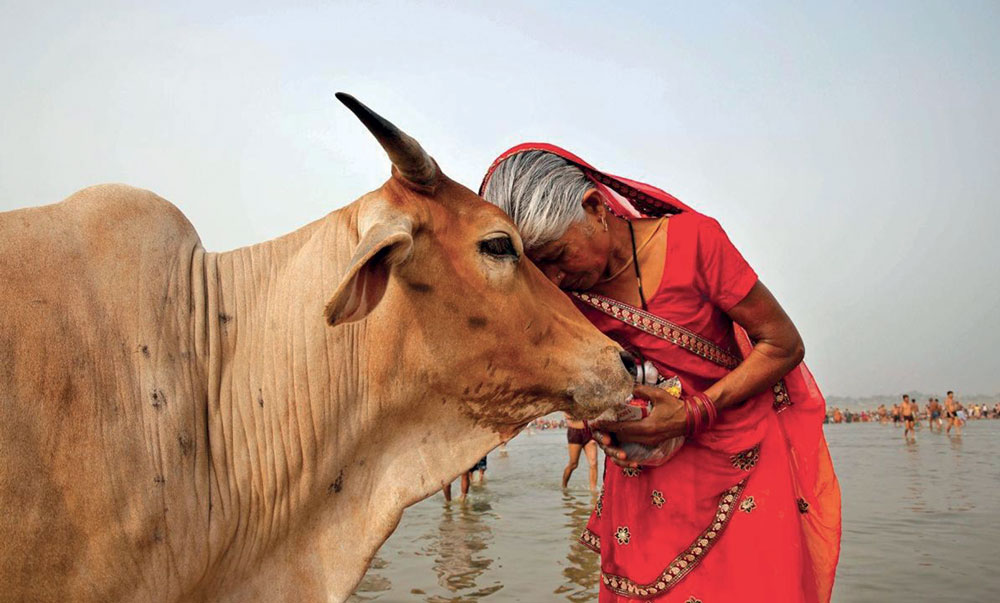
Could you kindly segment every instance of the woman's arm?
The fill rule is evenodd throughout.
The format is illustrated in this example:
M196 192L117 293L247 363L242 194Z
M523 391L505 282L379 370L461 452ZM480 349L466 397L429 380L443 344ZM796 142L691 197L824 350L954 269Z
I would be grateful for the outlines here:
M741 402L771 387L798 365L804 357L804 345L795 326L771 293L759 280L743 300L727 312L736 323L745 329L755 344L750 354L732 371L705 391L720 410Z
M707 389L705 393L712 399L720 410L741 402L769 388L801 362L804 355L804 346L795 326L767 288L758 281L746 296L728 312L729 316L746 330L755 344L751 352L734 370ZM685 428L685 415L682 402L658 388L637 385L634 394L653 401L653 409L648 417L643 420L602 424L594 427L601 432L614 432L619 440L636 442L648 445L656 445L666 439L683 435ZM614 447L610 438L604 433L598 433L598 441L613 458L625 461L624 453Z

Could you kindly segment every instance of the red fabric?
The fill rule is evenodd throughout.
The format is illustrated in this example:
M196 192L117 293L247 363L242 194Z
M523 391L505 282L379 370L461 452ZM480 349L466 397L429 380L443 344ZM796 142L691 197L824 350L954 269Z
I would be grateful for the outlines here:
M650 598L658 601L721 600L802 602L829 601L840 547L840 492L821 427L826 403L804 363L784 378L790 404L776 411L771 391L754 397L737 407L722 410L714 427L691 440L665 465L643 469L635 476L606 460L603 490L582 541L600 551L602 571L600 602ZM698 334L738 356L748 354L752 346L745 332L724 313L742 300L757 281L757 275L725 235L717 221L696 212L661 190L641 183L602 174L577 157L553 145L532 142L506 151L488 171L483 186L499 162L519 151L538 149L555 153L580 166L603 192L609 209L625 219L668 214L666 266L659 288L648 300L648 311ZM578 302L578 306L601 331L654 363L662 375L678 375L685 389L703 390L728 373L727 369Z
M809 602L828 600L839 549L839 492L821 433L825 403L815 384L796 381L804 366L786 378L789 389L801 393L811 389L811 396L793 396L794 404L777 414L771 392L757 396L739 407L722 410L713 429L689 441L675 457L661 467L645 468L635 477L606 460L600 516L593 514L587 528L601 540L602 570L606 575L623 576L641 585L652 584L715 523L722 493L746 480L738 496L729 506L727 523L698 559L694 569L653 599L658 601L721 600ZM745 333L723 313L744 298L758 278L713 219L691 213L669 218L666 264L660 289L648 300L650 312L697 333L737 355L749 353L749 345L738 345ZM665 375L678 375L685 390L703 390L729 372L718 365L580 303L581 310L601 330L626 347L637 350ZM752 456L757 446L758 463L746 470L733 460L736 455ZM628 600L602 583L600 601ZM622 526L629 529L629 543L620 545L616 536ZM804 498L809 506L808 513L799 513L798 498ZM659 507L654 492L665 500Z

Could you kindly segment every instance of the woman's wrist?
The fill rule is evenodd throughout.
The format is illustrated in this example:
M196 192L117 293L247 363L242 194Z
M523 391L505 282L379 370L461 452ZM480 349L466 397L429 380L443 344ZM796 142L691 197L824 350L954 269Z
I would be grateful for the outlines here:
M710 429L716 422L718 415L718 410L714 401L706 392L694 391L681 398L685 411L685 436L693 437L706 430Z

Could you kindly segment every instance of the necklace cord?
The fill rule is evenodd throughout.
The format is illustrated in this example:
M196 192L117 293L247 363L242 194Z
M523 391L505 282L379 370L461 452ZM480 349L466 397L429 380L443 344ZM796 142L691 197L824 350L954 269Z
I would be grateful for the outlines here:
M637 281L639 297L641 302L641 306L643 310L648 310L647 304L643 289L641 274L637 257L637 250L633 225L631 221L627 221L629 229L632 249L633 260Z
M665 219L661 219L653 231L643 243L639 244L636 248L636 254L630 259L626 262L612 274L599 280L598 283L604 283L612 281L626 271L633 263L636 259L636 255L651 243L663 225Z

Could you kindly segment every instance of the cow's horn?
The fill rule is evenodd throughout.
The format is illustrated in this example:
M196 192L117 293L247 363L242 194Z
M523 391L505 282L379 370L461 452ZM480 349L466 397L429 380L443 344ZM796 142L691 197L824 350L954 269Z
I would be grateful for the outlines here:
M338 92L335 96L352 111L375 137L386 152L401 176L413 184L431 187L436 183L438 172L435 162L422 148L419 143L349 94Z

